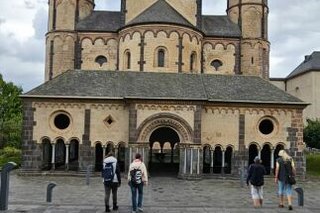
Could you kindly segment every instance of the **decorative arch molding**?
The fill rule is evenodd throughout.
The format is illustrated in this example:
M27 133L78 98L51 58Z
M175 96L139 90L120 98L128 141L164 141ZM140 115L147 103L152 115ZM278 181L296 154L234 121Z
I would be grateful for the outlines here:
M62 140L64 143L65 145L66 143L66 139L64 137L60 136L59 136L57 137L53 140L54 145L55 144L56 144L58 140Z
M202 145L202 149L207 148L205 147L209 147L209 150L212 151L213 149L213 148L210 144L206 143Z
M263 148L266 144L267 145L269 146L271 150L275 148L274 147L270 142L266 142L264 143L263 143L261 147Z
M69 145L72 140L73 142L73 140L78 142L79 144L81 140L77 137L73 137L69 138L69 140L67 142Z
M248 148L252 145L256 145L257 149L259 150L263 149L262 148L259 144L258 142L252 142L248 144L247 148L250 149Z
M287 149L287 146L284 142L280 142L274 145L276 146L274 146L276 149L278 145L280 145L284 147L284 149Z
M225 151L224 147L220 144L215 144L217 145L214 145L213 149L214 151L217 147L221 148L221 151Z
M193 140L194 133L191 127L186 120L176 115L167 113L160 113L155 115L151 116L141 123L138 129L137 130L137 134L138 136L137 141L145 142L149 140L149 138L153 131L160 127L167 127L171 128L177 132L180 138L180 142L189 143L187 142L192 142Z
M46 140L49 140L50 144L52 142L50 138L51 137L45 136L44 136L40 138L40 143L43 143L45 139Z

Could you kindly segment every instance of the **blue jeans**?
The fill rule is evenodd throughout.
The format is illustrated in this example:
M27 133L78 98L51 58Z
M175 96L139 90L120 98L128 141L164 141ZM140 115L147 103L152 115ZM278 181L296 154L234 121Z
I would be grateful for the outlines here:
M129 184L131 189L132 195L132 209L133 211L137 211L137 207L140 208L142 208L143 196L143 184L140 184L136 186L133 186L130 182ZM138 197L138 203L137 200L137 195Z

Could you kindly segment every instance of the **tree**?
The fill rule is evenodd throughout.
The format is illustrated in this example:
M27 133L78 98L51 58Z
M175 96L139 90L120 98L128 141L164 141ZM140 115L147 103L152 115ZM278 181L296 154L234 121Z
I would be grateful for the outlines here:
M22 89L16 86L11 82L8 83L4 81L2 76L0 73L0 148L3 148L5 146L13 146L19 148L21 147L21 136L22 114L22 103L20 97L18 96L22 94Z
M307 146L311 148L315 148L320 149L320 121L319 119L313 120L307 119L307 125L304 129L304 141L306 142Z

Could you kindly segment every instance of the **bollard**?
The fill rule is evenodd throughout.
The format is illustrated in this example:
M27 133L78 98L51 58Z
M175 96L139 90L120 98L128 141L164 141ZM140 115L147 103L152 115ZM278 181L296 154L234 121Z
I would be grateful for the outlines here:
M86 178L86 185L89 185L90 184L90 180L91 172L93 166L92 165L88 165L87 167Z
M298 197L298 206L302 206L303 208L304 204L304 193L302 188L298 187L299 188L295 188L296 193L297 191Z
M49 183L47 187L47 200L45 201L49 202L52 202L52 192L53 188L57 185L54 183Z
M1 173L1 183L0 200L0 210L8 210L8 204L9 186L9 173L17 164L13 162L7 162L3 167Z

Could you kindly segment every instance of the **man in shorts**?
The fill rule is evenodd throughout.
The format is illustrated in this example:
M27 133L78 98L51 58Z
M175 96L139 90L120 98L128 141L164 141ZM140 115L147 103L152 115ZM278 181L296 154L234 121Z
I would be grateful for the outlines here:
M258 208L262 207L263 201L263 190L264 180L264 176L266 173L265 167L261 164L261 161L259 157L258 156L254 158L254 163L249 166L247 180L247 185L251 184L251 194L253 202L253 206L256 208Z

